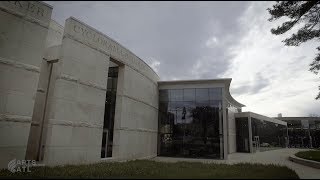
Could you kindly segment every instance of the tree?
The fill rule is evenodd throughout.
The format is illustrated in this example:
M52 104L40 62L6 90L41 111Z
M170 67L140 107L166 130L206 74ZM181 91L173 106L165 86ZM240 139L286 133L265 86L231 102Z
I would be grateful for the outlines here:
M308 117L320 117L320 115L312 113L308 115L310 116Z
M303 22L303 27L298 30L297 32L292 34L291 37L285 39L281 42L284 42L286 46L298 46L302 43L314 39L319 42L320 38L320 1L277 1L272 8L267 9L271 16L268 20L271 22L277 20L282 17L286 17L290 19L285 22L280 26L271 29L271 33L277 35L283 34L290 30L296 25ZM320 71L320 46L316 48L318 52L310 65L310 69L309 70L317 75ZM320 91L319 92L315 99L320 99ZM320 90L320 85L318 89Z

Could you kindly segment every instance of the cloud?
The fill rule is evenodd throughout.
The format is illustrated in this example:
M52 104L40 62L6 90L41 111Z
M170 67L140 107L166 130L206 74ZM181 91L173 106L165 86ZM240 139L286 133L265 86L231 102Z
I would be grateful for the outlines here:
M233 88L233 94L236 95L243 95L245 94L250 95L257 94L266 87L268 87L270 84L270 80L262 76L261 73L257 73L253 79L251 81L247 81L241 85Z
M150 64L151 68L154 70L156 70L154 71L158 73L159 70L158 70L161 63L159 62L161 61L159 61L154 58L150 58L151 60L150 59L148 64Z
M281 41L292 34L296 27L285 35L277 36L271 34L270 29L279 25L287 19L281 19L277 22L268 22L269 15L266 9L271 6L274 2L174 2L102 2L47 2L54 6L52 17L63 25L68 17L73 16L90 25L119 42L149 64L159 75L162 80L232 78L231 93L237 100L247 106L243 111L251 111L269 116L276 116L279 112L286 116L301 116L319 112L320 101L314 101L320 81L318 77L307 70L315 54L316 42L306 43L298 47L286 47Z
M218 41L217 37L214 36L212 37L208 40L207 39L206 45L207 47L212 48L216 46L217 44L218 46Z
M65 20L71 15L94 27L112 38L129 49L142 59L151 65L148 60L151 57L160 60L161 66L157 66L157 71L162 80L181 79L193 79L197 77L210 78L217 78L222 73L228 69L229 63L229 55L223 52L229 48L240 33L238 25L235 21L235 17L240 16L248 3L246 2L235 2L231 3L225 2L80 2L48 2L54 5L52 17L63 25ZM215 41L220 44L213 48L205 46L207 41L211 47ZM198 64L199 69L193 69Z
M316 113L320 108L320 101L315 101L314 98L317 93L317 85L320 83L315 83L317 77L309 71L309 65L313 58L317 44L313 42L305 43L298 47L286 47L281 41L293 33L286 34L281 36L275 36L270 33L271 28L278 25L267 21L269 15L265 8L270 7L273 2L252 2L238 22L246 33L240 38L241 40L231 48L231 52L234 56L231 61L230 68L222 75L232 77L231 92L238 101L246 105L245 111L251 111L270 116L276 116L279 112L286 116L306 116L313 112Z

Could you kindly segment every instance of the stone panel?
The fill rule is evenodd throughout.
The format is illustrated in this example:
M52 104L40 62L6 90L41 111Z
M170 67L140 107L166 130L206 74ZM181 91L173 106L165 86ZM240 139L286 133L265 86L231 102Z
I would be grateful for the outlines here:
M55 88L53 95L48 102L51 104L50 115L50 119L49 123L51 128L47 138L47 144L44 161L51 165L56 164L68 164L94 162L98 161L100 158L102 133L102 129L104 117L104 111L109 61L109 57L102 53L68 37L64 37L62 41L60 55L60 61L56 68L60 69L56 75ZM66 140L58 140L65 135Z
M24 147L27 145L27 141L30 125L29 123L19 122L20 123L14 122L1 122L0 127L1 127L0 136L1 137L7 137L0 140L0 147Z
M34 101L39 78L40 67L44 53L45 43L46 37L51 16L52 8L44 3L33 1L0 1L0 30L0 74L1 110L1 117L9 116L14 118L8 118L4 121L0 120L0 139L3 140L0 148L1 160L1 168L7 166L8 160L17 159L24 159L29 132L31 119L33 112Z
M0 155L1 153L0 160L0 168L2 168L3 169L8 167L8 164L11 160L16 159L23 160L25 157L26 147L24 146L20 146L18 147L1 147L0 150Z
M144 76L134 70L130 68L125 68L124 79L124 88L123 95L126 95L148 104L155 107L156 108L158 108L158 91L157 84L151 81Z

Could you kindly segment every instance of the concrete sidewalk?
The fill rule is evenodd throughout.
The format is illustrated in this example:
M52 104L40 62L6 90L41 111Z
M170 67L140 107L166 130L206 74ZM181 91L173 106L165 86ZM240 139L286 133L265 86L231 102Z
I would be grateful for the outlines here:
M244 162L250 163L273 164L283 165L295 171L301 179L320 179L320 169L310 167L295 163L289 160L289 156L294 154L299 151L306 150L304 149L287 148L283 149L280 149L268 151L253 153L254 154L246 153L236 153L230 154L228 160L224 160L202 159L180 158L160 157L156 157L150 160L168 162L186 161L191 162L214 163L232 164L239 163L246 163Z

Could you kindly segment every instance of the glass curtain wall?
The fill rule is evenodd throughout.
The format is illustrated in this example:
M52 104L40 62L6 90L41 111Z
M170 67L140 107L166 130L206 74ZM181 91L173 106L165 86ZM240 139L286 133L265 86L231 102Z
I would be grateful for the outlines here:
M159 93L159 144L158 155L161 156L181 157L204 158L216 158L218 159L223 158L223 152L220 152L220 146L222 142L222 88L200 88L198 89L180 89L160 90Z
M307 148L319 148L320 146L320 121L312 120L286 120L288 124L289 145L289 147L294 147L298 148L302 147Z
M309 130L308 128L311 143L310 143L309 147L312 148L320 148L320 121L318 120L319 121L314 120L310 120L309 123Z
M263 151L286 147L287 135L287 126L271 122L253 118L251 118L252 138L253 144L255 143L259 143L259 151Z

